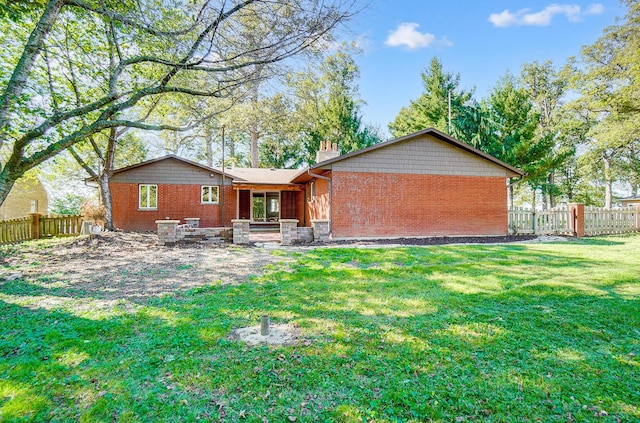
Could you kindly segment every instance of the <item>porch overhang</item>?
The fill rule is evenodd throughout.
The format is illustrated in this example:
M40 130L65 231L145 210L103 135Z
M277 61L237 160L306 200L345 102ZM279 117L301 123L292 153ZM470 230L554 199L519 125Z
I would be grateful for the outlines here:
M292 184L261 184L257 183L237 182L233 182L233 189L238 190L268 191L304 191L304 185Z

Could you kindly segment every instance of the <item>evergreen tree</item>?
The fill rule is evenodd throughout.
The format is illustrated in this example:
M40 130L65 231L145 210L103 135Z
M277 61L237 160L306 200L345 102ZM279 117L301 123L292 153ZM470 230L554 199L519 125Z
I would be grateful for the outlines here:
M394 137L398 137L432 127L446 133L452 133L448 130L449 102L449 94L451 98L451 111L452 119L459 123L465 123L461 117L468 113L467 104L472 99L473 91L466 91L460 88L460 75L445 72L439 60L435 56L431 62L430 67L421 73L424 91L418 99L411 101L410 105L402 108L393 122L389 124L389 129Z

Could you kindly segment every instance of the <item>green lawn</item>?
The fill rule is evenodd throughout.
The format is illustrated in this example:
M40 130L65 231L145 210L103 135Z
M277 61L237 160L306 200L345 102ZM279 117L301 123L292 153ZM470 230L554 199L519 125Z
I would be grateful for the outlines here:
M294 254L295 263L272 267L262 276L239 286L213 285L135 305L126 299L100 307L79 295L66 299L53 287L49 292L24 281L0 282L0 421L85 421L89 422L168 421L291 421L394 422L398 421L485 422L639 422L640 414L640 236L589 238L566 243L377 249L322 248ZM257 324L261 315L271 315L273 323L288 322L300 327L306 340L295 346L250 347L227 338L232 329Z

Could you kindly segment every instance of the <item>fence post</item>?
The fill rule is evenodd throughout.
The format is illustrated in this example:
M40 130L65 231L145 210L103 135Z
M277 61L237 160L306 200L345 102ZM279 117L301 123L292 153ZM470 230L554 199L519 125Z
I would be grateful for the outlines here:
M29 213L28 216L30 217L31 221L31 239L39 239L40 237L40 219L41 215L38 213Z
M570 227L572 231L574 236L579 237L585 237L585 205L581 203L570 203L568 206L570 222Z

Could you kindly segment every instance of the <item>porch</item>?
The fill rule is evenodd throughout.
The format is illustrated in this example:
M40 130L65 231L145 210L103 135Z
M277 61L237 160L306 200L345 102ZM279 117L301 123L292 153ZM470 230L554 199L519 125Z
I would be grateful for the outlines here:
M271 186L243 185L233 187L237 191L236 200L236 219L249 220L252 231L260 231L279 230L279 222L284 219L296 219L304 225L304 194L303 187L295 185Z

